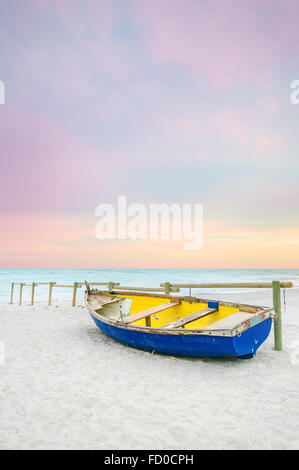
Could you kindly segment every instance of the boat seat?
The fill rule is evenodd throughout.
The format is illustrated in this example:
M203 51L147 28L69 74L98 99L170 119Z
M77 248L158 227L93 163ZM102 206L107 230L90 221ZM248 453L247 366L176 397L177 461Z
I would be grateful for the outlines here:
M149 317L154 314L165 310L176 306L180 305L180 302L167 302L169 303L162 304L142 311L125 317L122 320L123 323L129 324L144 318L146 319L146 326L151 326L150 323L150 319Z
M222 319L215 322L201 329L206 330L227 329L228 329L232 328L240 323L249 319L253 317L255 315L251 312L239 311Z
M206 309L193 313L183 318L181 318L175 321L164 326L162 327L169 329L183 327L187 324L192 322L217 311L217 309L213 308L206 308Z

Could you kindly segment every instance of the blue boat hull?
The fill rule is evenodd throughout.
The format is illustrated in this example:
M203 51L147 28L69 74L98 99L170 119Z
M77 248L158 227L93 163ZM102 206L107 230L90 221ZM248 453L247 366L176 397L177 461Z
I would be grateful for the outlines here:
M228 337L193 334L156 334L133 330L110 325L102 321L91 315L92 319L100 330L108 336L118 341L131 347L151 352L176 356L203 357L231 357L250 358L254 356L257 350L269 335L271 328L272 320L269 318L255 325L238 335L233 337Z

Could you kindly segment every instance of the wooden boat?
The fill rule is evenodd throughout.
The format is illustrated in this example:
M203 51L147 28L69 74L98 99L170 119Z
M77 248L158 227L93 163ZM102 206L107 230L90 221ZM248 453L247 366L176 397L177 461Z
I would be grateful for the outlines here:
M92 290L87 286L85 300L86 306L93 320L99 329L108 336L129 346L151 352L180 356L203 357L228 357L251 358L255 355L257 350L267 338L271 329L273 309L272 308L195 298L197 297L175 297L171 295L162 295L137 292L106 291Z

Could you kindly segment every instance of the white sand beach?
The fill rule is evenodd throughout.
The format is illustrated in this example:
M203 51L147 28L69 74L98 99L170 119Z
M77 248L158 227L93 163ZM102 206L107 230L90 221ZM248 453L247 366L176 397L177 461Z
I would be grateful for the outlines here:
M122 0L0 0L0 215L0 450L104 450L111 455L122 449L126 467L134 450L173 451L177 456L197 450L299 450L299 158L299 33L298 20L299 0ZM176 353L232 355L236 358L190 358L159 355L156 351ZM113 336L149 349L151 353L125 346L104 335L95 324ZM276 308L275 329L263 344L272 320L273 295ZM279 288L282 295L283 350L279 352L281 335ZM192 464L168 458L148 464ZM247 305L218 304L207 300L234 302ZM91 318L83 302L86 291Z
M0 304L0 343L5 354L0 363L1 390L0 411L0 449L239 449L299 449L299 290L288 291L283 333L284 349L281 353L273 350L273 334L259 350L256 357L250 360L186 359L151 354L123 346L104 336L95 326L83 305L72 309L69 302L55 302L51 308L42 302L33 306ZM221 298L240 299L253 303L269 305L271 292L222 294Z

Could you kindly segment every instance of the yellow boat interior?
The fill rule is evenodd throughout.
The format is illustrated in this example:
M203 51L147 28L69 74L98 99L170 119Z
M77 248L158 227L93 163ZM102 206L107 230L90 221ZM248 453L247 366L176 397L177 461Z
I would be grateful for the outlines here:
M263 311L262 307L242 305L225 302L209 301L202 300L192 297L179 297L127 292L110 293L102 291L97 291L93 290L88 297L88 301L90 309L98 314L107 318L140 327L149 326L153 328L175 328L198 329L228 328L232 327L236 324L247 320L257 313Z

